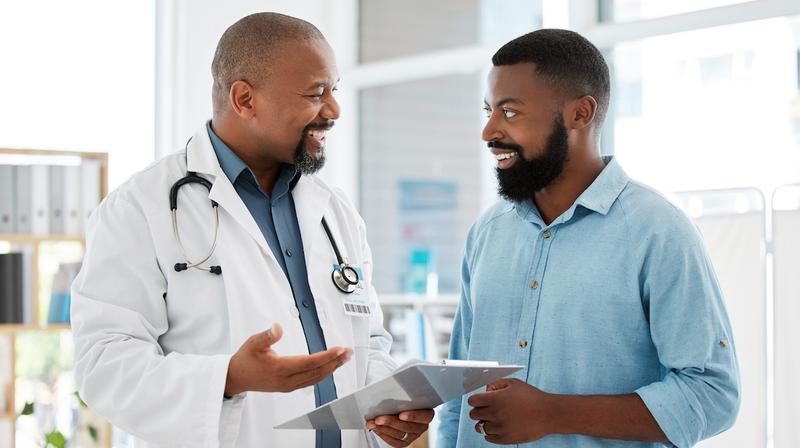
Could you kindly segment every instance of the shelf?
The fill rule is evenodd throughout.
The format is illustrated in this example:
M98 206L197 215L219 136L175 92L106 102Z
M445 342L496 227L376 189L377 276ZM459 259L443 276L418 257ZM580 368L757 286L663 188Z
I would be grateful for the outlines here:
M38 235L16 234L0 234L0 241L7 241L13 243L25 243L49 241L61 242L63 241L84 243L84 238L80 235Z
M71 331L71 327L70 324L52 324L45 326L30 324L0 324L0 333L13 333L31 331L29 332L66 331Z

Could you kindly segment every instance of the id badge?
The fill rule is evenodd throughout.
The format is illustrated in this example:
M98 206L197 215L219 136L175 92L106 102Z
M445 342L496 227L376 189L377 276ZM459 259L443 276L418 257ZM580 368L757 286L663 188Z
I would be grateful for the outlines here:
M369 302L369 296L364 287L364 280L362 268L352 265L350 266L358 273L359 281L354 290L351 294L342 294L343 298L343 308L346 315L357 317L367 317L371 316L372 312ZM339 264L333 264L332 269L335 270L339 268Z

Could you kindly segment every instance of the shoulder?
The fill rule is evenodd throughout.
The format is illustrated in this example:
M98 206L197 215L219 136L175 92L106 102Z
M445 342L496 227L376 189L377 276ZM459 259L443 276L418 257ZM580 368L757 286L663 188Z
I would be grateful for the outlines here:
M168 202L169 189L174 182L185 174L186 167L185 158L182 152L176 152L153 162L142 170L138 171L108 194L97 209L107 212L112 210L121 213L128 213L132 210L139 209L143 214L148 205L154 202Z
M631 179L620 194L618 201L619 211L627 226L632 238L647 240L670 241L674 244L681 244L681 242L688 242L694 244L701 239L696 227L686 213L664 195L651 187Z

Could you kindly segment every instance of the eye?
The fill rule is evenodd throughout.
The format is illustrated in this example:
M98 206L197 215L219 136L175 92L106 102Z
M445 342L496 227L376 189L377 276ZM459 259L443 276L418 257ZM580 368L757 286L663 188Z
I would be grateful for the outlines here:
M502 111L503 115L508 119L513 118L516 114L516 112L512 110L504 108Z
M485 106L482 108L485 113L486 117L489 118L491 117L492 111L490 107L489 106Z

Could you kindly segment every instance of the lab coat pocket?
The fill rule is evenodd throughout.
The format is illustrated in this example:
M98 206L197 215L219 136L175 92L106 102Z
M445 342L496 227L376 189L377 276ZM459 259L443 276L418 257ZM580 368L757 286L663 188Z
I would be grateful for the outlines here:
M203 354L214 354L226 352L229 339L228 330L228 312L224 280L224 275L218 275L195 269L179 272L175 272L169 277L168 288L164 297L170 327L170 331L162 337L162 345L169 346L172 341L180 341L180 345L168 348L186 353Z

